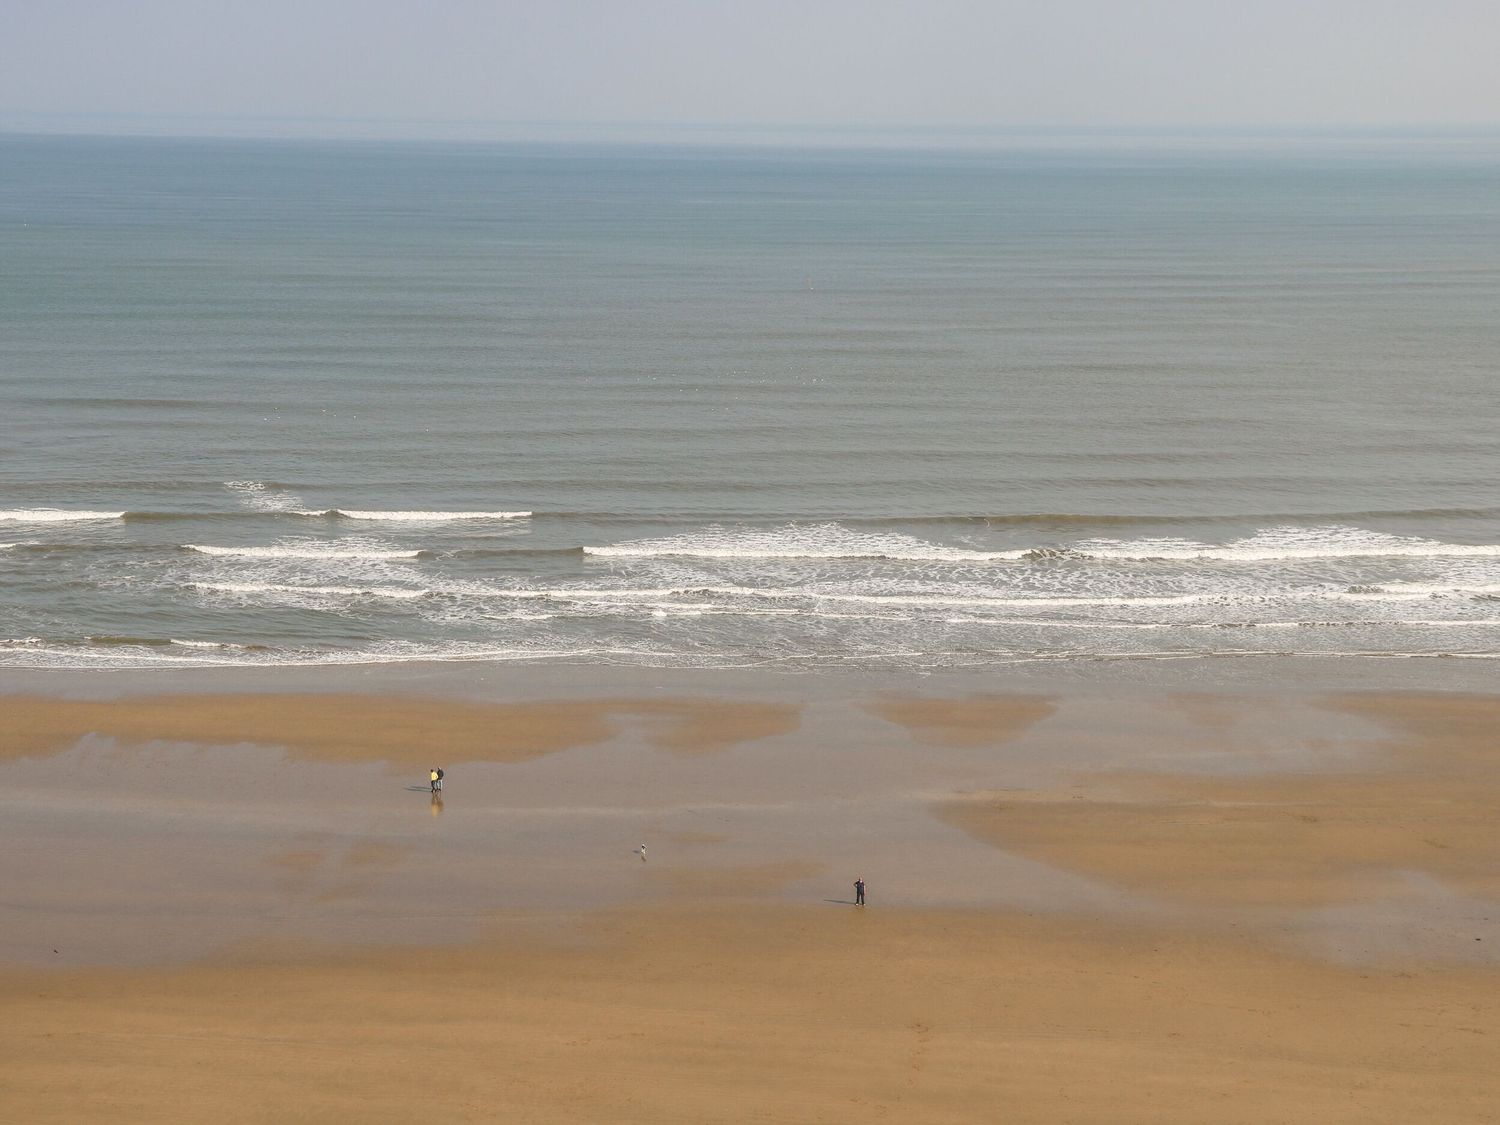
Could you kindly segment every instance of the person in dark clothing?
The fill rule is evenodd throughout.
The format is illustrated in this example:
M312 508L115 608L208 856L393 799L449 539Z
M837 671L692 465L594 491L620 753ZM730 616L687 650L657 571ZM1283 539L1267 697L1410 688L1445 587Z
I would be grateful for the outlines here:
M858 877L853 884L856 897L855 904L862 906L865 904L865 883L862 877Z

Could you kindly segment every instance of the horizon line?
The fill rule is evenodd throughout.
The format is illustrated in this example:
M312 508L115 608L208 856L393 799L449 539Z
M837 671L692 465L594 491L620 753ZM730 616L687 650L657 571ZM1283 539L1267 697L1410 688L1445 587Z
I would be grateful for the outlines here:
M1500 123L1430 123L1214 124L960 124L761 122L397 118L230 114L163 114L126 111L37 111L0 109L0 134L40 136L87 136L149 139L387 141L462 143L579 143L583 142L670 143L693 139L757 145L815 142L843 147L851 143L905 140L958 147L990 141L1097 139L1104 140L1235 139L1325 140L1500 139Z

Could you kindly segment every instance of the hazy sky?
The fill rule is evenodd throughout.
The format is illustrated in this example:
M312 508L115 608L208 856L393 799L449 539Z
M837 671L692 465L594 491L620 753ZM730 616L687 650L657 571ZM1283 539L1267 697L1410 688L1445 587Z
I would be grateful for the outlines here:
M0 128L71 128L98 122L120 130L495 135L512 123L614 123L922 128L1475 126L1500 124L1500 0L744 0L536 0L233 0L0 0Z

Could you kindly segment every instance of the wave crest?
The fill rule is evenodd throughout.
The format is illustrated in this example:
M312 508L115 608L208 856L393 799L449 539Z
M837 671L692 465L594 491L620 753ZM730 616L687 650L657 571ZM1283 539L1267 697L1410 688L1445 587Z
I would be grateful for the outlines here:
M123 511L69 510L43 507L45 508L0 509L0 521L26 523L49 523L80 522L121 519L127 514Z
M1075 548L1085 558L1118 561L1201 561L1250 562L1323 559L1500 557L1500 544L1455 544L1417 537L1392 535L1349 526L1325 526L1309 528L1286 526L1265 529L1251 536L1217 546L1180 538L1151 538L1125 541L1098 539L1081 541Z
M339 518L367 521L434 523L472 520L481 521L513 520L532 517L532 511L483 511L361 510L335 508L324 510L298 509L293 514L312 517Z
M430 592L425 589L415 589L400 587L315 586L268 583L221 583L196 581L188 584L190 588L209 592L239 594L292 594L327 597L367 597L401 599L414 599L426 596Z
M1268 528L1244 538L1217 545L1176 537L1153 537L1128 540L1093 538L1069 544L1044 544L1008 550L987 550L939 544L903 534L863 534L835 524L762 531L716 527L678 536L583 547L585 555L604 558L678 557L735 560L815 559L953 563L1056 562L1206 562L1249 563L1301 560L1377 558L1500 558L1500 544L1457 544L1341 526Z
M224 487L238 496L242 504L253 510L265 512L290 512L305 506L304 501L294 493L265 482L252 480L224 481Z
M584 555L607 558L658 557L681 557L754 560L803 559L883 560L919 562L988 562L1021 560L1026 553L1020 550L988 551L943 546L903 534L867 534L852 531L836 523L811 526L791 526L766 532L713 526L696 533L583 548Z
M228 547L194 544L183 544L184 550L212 556L229 557L329 560L348 559L380 560L411 559L419 557L422 552L418 550L347 549L286 546L262 546Z

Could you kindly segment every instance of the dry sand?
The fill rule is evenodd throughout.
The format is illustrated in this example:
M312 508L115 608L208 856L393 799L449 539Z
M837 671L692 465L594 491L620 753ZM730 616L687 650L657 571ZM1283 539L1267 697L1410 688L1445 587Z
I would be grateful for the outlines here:
M1348 696L1286 702L1268 725L1268 699L1200 696L1132 700L885 696L808 709L798 700L605 700L499 705L391 698L235 695L93 702L0 698L0 846L51 841L8 875L0 919L31 943L68 927L104 927L88 954L103 963L143 909L201 943L185 965L0 969L0 1119L20 1121L577 1121L1476 1122L1500 1120L1500 898L1495 696ZM435 917L483 894L486 869L457 870L479 848L501 893L467 915L468 937L393 946L409 914ZM388 772L426 766L435 729L460 789L434 818ZM493 858L547 831L522 868L554 858L539 879L578 897L561 909ZM347 791L347 808L275 786L311 775ZM168 883L118 886L138 865L109 866L122 853L162 865ZM870 908L844 905L853 857L869 864ZM652 829L652 860L598 851ZM358 925L364 944L326 943L334 917ZM166 762L189 796L154 791ZM935 906L980 883L968 910ZM1141 736L1170 730L1170 758ZM411 878L438 860L453 878ZM49 874L49 855L76 849Z
M742 901L611 914L586 926L587 943L494 942L456 951L412 950L200 966L174 971L7 975L0 984L7 1121L706 1121L1493 1122L1500 1089L1494 1066L1499 1023L1493 974L1428 970L1356 971L1319 965L1237 943L1187 934L976 914L777 907Z

